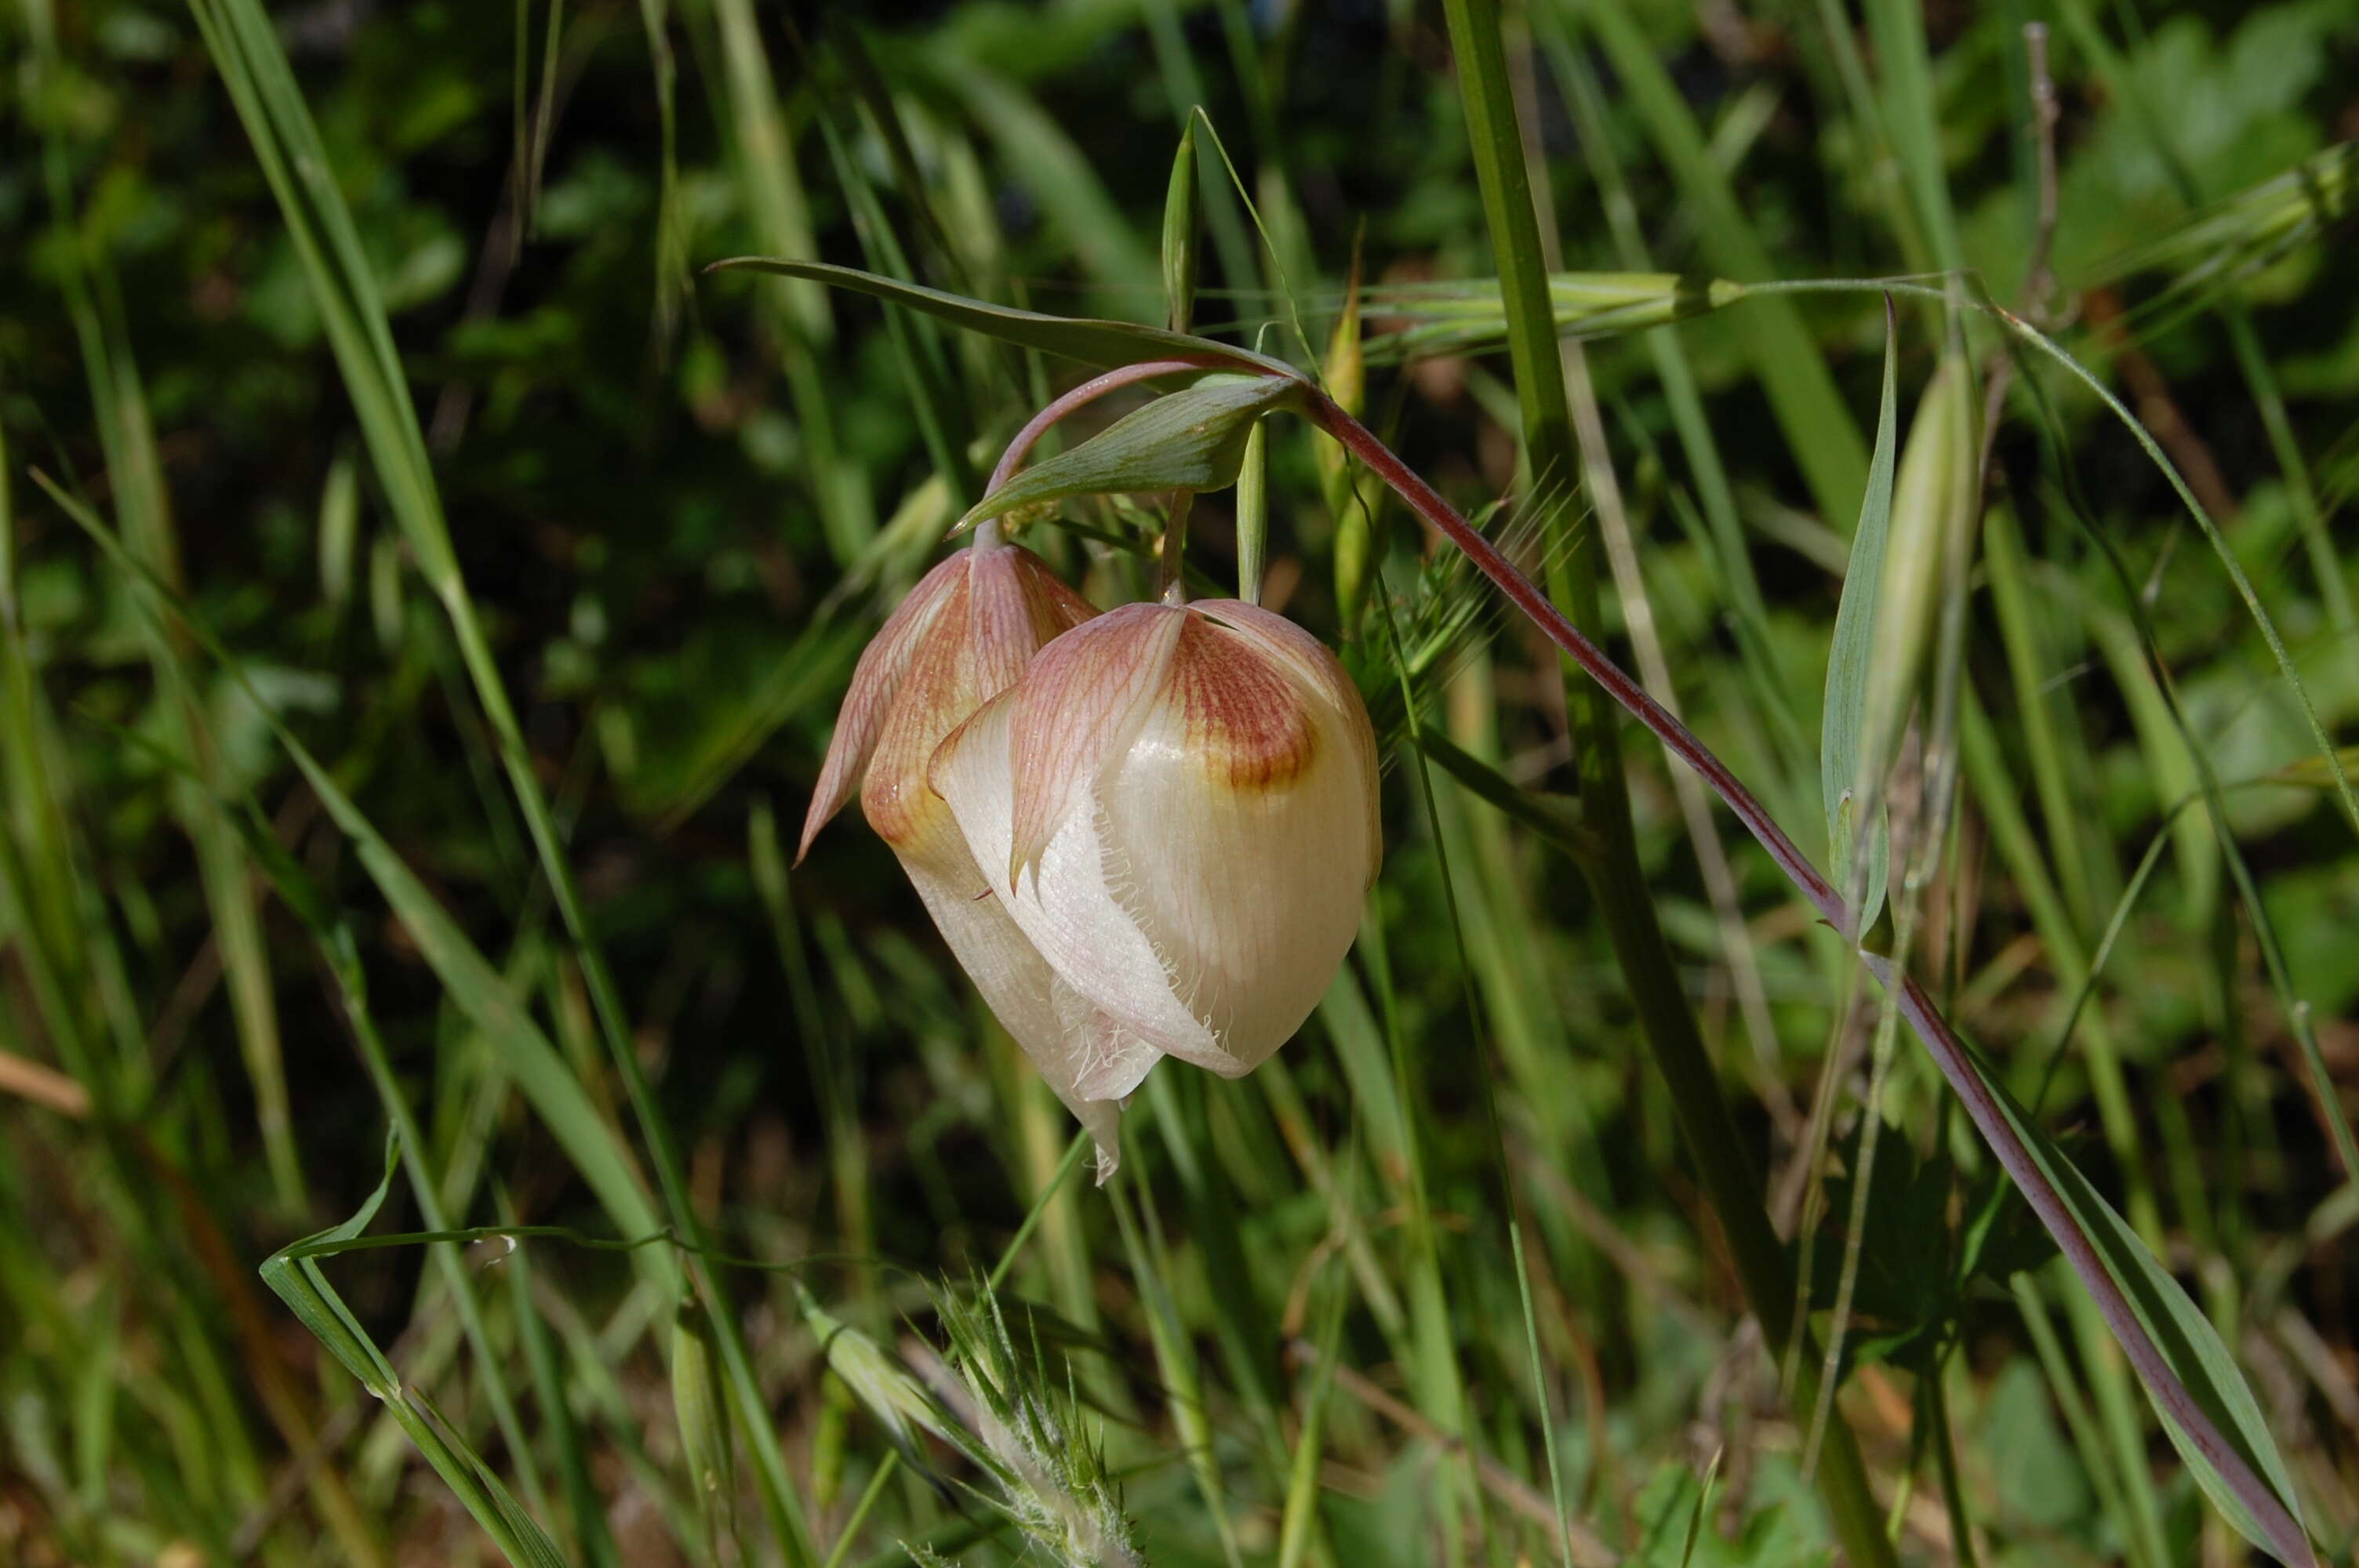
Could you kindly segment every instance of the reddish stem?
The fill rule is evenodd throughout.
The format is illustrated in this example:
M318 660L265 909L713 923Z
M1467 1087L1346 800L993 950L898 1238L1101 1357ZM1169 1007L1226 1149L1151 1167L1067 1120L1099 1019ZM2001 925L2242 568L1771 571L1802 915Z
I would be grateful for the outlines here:
M2054 1238L2158 1403L2268 1533L2273 1550L2291 1564L2317 1562L2305 1532L2172 1371L2111 1271L2010 1121L1957 1037L1914 979L1899 975L1879 956L1860 948L1861 959L1889 990L1897 979L1897 1003L2001 1163ZM1305 384L1304 412L1310 420L1385 480L1417 513L1455 544L1545 634L1712 787L1832 927L1856 943L1854 915L1832 886L1726 766L1563 615L1543 592L1400 458L1334 402Z
M1207 356L1151 361L1117 367L1076 385L1042 408L1021 428L1006 449L990 478L986 497L1004 487L1043 433L1066 416L1105 394L1141 382L1186 372L1223 368L1223 362Z

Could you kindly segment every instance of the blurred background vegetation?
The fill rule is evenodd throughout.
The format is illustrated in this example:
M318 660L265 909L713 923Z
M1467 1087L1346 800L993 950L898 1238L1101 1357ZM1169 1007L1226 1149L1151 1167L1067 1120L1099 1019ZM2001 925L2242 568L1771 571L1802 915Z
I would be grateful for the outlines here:
M1620 540L1611 642L1817 852L1820 693L1874 434L1886 321L1875 291L1761 297L1643 333L1596 321L1580 356L1614 484L1519 479L1516 404L1479 287L1493 266L1440 10L1408 0L973 0L826 15L734 1L19 3L0 40L0 1563L1015 1561L1786 1563L1825 1560L1830 1530L1592 904L1549 842L1568 755L1554 660L1397 509L1368 514L1305 426L1271 427L1269 601L1341 643L1400 740L1399 624L1420 719L1473 760L1445 774L1396 744L1386 795L1389 858L1356 956L1298 1043L1243 1083L1164 1068L1131 1107L1120 1183L1072 1180L1069 1121L980 1007L880 842L847 819L791 874L783 864L853 657L1061 368L797 284L697 269L735 254L823 257L1039 310L1161 321L1157 239L1178 133L1202 103L1254 208L1205 143L1202 330L1321 357L1361 278L1368 419L1462 505L1531 551L1553 506ZM1971 270L2119 390L2215 520L2330 738L2358 718L2359 268L2346 240L2359 5L1942 4L1538 0L1510 14L1511 60L1562 267L1767 281ZM2359 1202L2327 1125L2359 1104L2359 850L2299 697L2217 554L2127 429L2051 375L2009 389L1958 655L1959 741L1906 764L1959 777L1959 818L1919 906L1918 972L2027 1100L2093 1178L2184 1282L2235 1355L2327 1552L2359 1531ZM1905 1042L1876 1092L1886 1135L1854 1206L1875 1011L1770 865L1634 739L1630 779L1649 884L1781 1225L1808 1237L1813 1306L1848 1293L1842 1400L1906 1560L2169 1565L2236 1557L2088 1306ZM1139 594L1152 508L1122 503L1029 537L1104 604ZM549 1226L533 1237L399 1244L255 1269L381 1191L378 1233ZM1943 311L1912 297L1898 311L1903 416L1940 353ZM1194 565L1233 579L1232 498L1197 504ZM2045 24L2057 166L2046 183L2027 23ZM2211 834L2193 736L2252 884Z

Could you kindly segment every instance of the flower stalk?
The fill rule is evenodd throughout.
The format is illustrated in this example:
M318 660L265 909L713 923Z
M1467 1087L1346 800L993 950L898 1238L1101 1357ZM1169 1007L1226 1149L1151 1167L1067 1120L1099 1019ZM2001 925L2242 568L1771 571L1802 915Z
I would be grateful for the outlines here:
M1212 373L1020 478L974 508L970 519L1068 494L1223 488L1238 481L1246 423L1279 407L1292 407L1333 438L1454 544L1618 705L1638 719L1725 803L1832 927L1856 943L1860 924L1843 899L1723 764L1597 648L1577 623L1342 406L1285 362L1163 330L1016 311L820 264L766 260L737 264L856 287L1006 340L1103 366L1142 351L1156 357L1118 378L1124 384L1186 371ZM1951 1030L1921 989L1885 956L1862 950L1860 959L1886 989L1993 1152L2049 1232L2142 1381L2205 1493L2245 1536L2289 1564L2315 1563L2286 1466L2250 1394L2209 1323L2128 1227ZM1582 832L1602 834L1610 819L1622 845L1563 842L1596 888L1612 932L1618 946L1638 957L1631 987L1678 1101L1699 1170L1726 1227L1741 1274L1772 1339L1801 1327L1784 1291L1759 1287L1788 1274L1712 1070L1670 969L1635 859L1619 773L1603 768L1594 749L1582 757L1584 773L1614 792L1584 800ZM1854 1478L1835 1513L1855 1564L1891 1563L1847 1429L1835 1428L1819 1477L1823 1487ZM1545 359L1547 316L1530 314L1524 288L1517 368L1536 401L1555 403L1558 453L1569 444L1561 380ZM1999 310L2008 329L2079 376L2139 437L2175 483L2178 478L2116 398L2045 339ZM1477 126L1487 161L1512 160L1517 152L1493 120ZM1583 732L1612 741L1614 716L1601 705L1582 718L1604 720ZM1560 482L1571 468L1542 456L1534 467L1543 481ZM1595 586L1564 600L1594 622ZM1019 445L1085 397L1070 394ZM1788 1391L1807 1408L1819 1369ZM1537 235L1522 186L1526 242ZM1891 282L1891 293L1921 293L1915 285ZM1527 429L1549 423L1526 413Z
M1559 536L1548 551L1551 595L1510 593L1597 682L1568 682L1567 697L1584 822L1598 848L1583 867L1709 1201L1724 1233L1746 1296L1776 1355L1809 1333L1794 1313L1791 1269L1764 1206L1759 1178L1744 1152L1717 1075L1687 1002L1637 857L1612 697L1628 708L1634 696L1685 737L1684 728L1600 654L1581 629L1601 623L1594 548ZM1571 485L1580 471L1548 274L1508 73L1497 0L1446 0L1445 9L1475 166L1496 263L1533 492ZM1849 1428L1838 1418L1828 1425L1816 1480L1853 1568L1886 1568L1897 1563ZM1817 1358L1804 1344L1789 1395L1799 1421L1808 1423L1818 1402ZM1462 521L1449 534L1498 580L1472 543L1496 557ZM1441 498L1411 474L1414 490L1401 492L1424 514ZM1332 415L1366 441L1344 440L1357 453L1374 438L1338 408ZM1548 520L1551 534L1570 534L1573 514L1558 507ZM1343 440L1343 431L1321 419L1323 399L1312 398L1312 416ZM1599 666L1612 670L1620 688L1601 677Z
M1897 1006L1992 1152L2058 1245L2157 1404L2269 1532L2273 1549L2292 1563L2313 1562L2299 1522L2270 1505L2271 1488L2230 1445L2162 1355L2115 1275L1950 1026L1919 984L1880 955L1862 949L1860 959L1883 986L1897 989ZM1851 941L1858 935L1853 914L1840 894L1721 760L1608 657L1527 577L1391 449L1330 400L1313 392L1304 399L1303 413L1378 475L1422 517L1469 556L1478 569L1609 696L1705 781L1829 925ZM1697 1040L1691 1051L1657 1049L1686 1129L1689 1109L1715 1119L1723 1138L1690 1141L1765 1332L1779 1346L1794 1327L1790 1283L1770 1297L1755 1293L1754 1279L1774 1284L1786 1270L1708 1060ZM1634 1000L1648 1022L1686 1011L1674 974L1669 1001L1632 975ZM1831 1425L1821 1463L1821 1484L1844 1452L1857 1464L1847 1426ZM1614 857L1610 842L1600 844L1583 865L1602 900L1625 891L1598 873ZM1717 1207L1722 1185L1739 1183L1751 1198L1750 1217ZM1806 1367L1793 1391L1794 1405L1807 1413L1815 1388L1815 1369ZM1635 888L1649 930L1657 930L1642 881ZM1601 836L1608 830L1584 804L1584 826ZM1887 1542L1881 1554L1854 1562L1891 1563Z

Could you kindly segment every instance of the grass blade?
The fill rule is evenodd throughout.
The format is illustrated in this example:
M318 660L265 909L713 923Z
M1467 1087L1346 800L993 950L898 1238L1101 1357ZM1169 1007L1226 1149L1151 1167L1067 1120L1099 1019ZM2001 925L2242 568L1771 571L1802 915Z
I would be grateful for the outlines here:
M734 257L709 264L706 272L744 270L818 281L919 310L1000 341L1103 368L1125 365L1143 360L1184 358L1247 373L1294 375L1283 362L1206 339L1143 325L1111 320L1057 317L975 300L918 285L833 265L769 257Z
M1876 622L1884 584L1885 547L1892 504L1896 444L1897 330L1889 299L1886 305L1886 352L1877 426L1863 506L1853 539L1829 654L1821 741L1821 785L1827 827L1832 880L1857 911L1861 929L1874 926L1883 905L1889 852L1879 781L1885 760L1867 748L1869 674L1876 643Z

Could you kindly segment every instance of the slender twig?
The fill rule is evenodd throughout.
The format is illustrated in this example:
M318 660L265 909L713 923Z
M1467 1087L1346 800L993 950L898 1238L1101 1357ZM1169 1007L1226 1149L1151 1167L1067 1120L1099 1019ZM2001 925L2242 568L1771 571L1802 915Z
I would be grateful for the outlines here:
M81 1083L70 1076L0 1049L0 1094L9 1094L47 1107L76 1120L89 1118L92 1098Z
M2034 236L2022 292L2023 316L2044 324L2056 284L2049 259L2060 211L2056 134L2061 112L2049 61L2049 30L2045 23L2027 22L2022 30L2029 81L2037 165L2037 186Z

